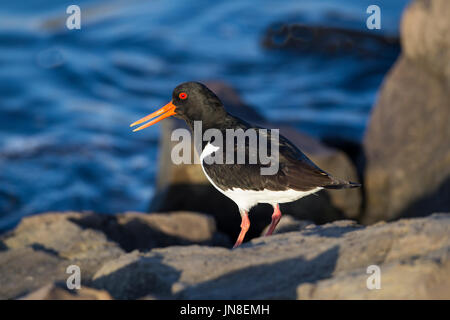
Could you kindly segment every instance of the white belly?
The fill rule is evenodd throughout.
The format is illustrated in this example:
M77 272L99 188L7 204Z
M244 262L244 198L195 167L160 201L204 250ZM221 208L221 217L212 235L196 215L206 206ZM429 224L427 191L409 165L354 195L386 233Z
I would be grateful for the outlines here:
M223 190L217 186L207 174L203 166L203 159L220 148L208 143L205 147L200 156L200 161L204 174L212 185L223 194L235 202L240 209L248 212L251 208L259 203L268 203L272 205L294 201L323 189L321 186L308 191L299 191L290 189L282 191L263 190L259 191L253 190L245 190L237 188Z
M315 193L323 188L319 187L308 191L299 191L291 189L286 190L282 191L277 191L269 190L265 189L260 191L252 190L246 190L233 188L233 189L222 191L225 195L231 199L242 209L248 211L254 206L259 203L267 203L273 205L273 206L279 203L285 203L294 201L306 196Z

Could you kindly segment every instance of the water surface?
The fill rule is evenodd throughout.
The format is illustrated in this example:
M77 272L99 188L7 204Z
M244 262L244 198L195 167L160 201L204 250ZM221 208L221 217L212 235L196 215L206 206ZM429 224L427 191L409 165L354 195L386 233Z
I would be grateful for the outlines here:
M379 60L343 56L306 54L264 48L261 43L267 28L274 23L293 22L349 28L365 31L366 8L373 1L357 0L253 1L249 0L191 1L85 1L34 0L30 1L3 1L0 10L0 230L10 227L23 216L53 210L91 210L102 213L112 213L130 210L145 210L153 191L157 158L158 125L132 135L127 125L168 101L173 87L181 82L191 80L223 80L238 88L243 98L265 116L278 121L286 121L318 138L337 137L354 141L360 141L386 67L380 72ZM401 12L407 0L382 1L382 33L397 35ZM65 23L67 5L78 4L82 12L82 30L66 30Z

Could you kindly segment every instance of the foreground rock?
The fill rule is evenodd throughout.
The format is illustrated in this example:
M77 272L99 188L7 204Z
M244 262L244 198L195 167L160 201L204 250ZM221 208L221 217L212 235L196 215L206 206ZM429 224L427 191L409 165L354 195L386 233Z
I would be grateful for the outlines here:
M106 220L102 215L71 213L67 214L46 214L25 219L14 231L1 237L4 244L0 253L0 299L163 299L335 299L427 299L431 298L450 299L450 214L437 214L424 218L408 219L365 227L348 220L339 221L320 226L287 219L284 231L299 230L255 239L235 250L217 246L191 245L156 248L146 252L135 250L127 253L121 246L123 238L118 237L121 243L111 239L106 233L113 234L114 224L123 219L140 219L134 214L116 215L113 220ZM78 265L81 271L81 290L68 290L65 284L69 276L66 272L67 266ZM381 290L368 290L366 285L368 277L367 266L378 265L381 271ZM196 234L197 239L204 239Z
M171 142L171 135L174 129L181 127L187 128L183 122L176 119L167 119L162 123L161 146L158 173L157 188L149 212L165 212L181 210L187 210L211 214L215 217L219 230L227 234L232 238L236 238L240 231L240 216L236 204L216 190L209 182L203 173L200 164L184 164L174 165L171 159L172 148L178 142ZM349 158L341 151L326 146L315 139L291 127L274 123L269 123L240 99L238 94L229 86L221 82L207 82L208 87L219 96L230 113L263 127L280 129L280 133L285 136L298 146L320 167L336 176L353 181L358 181L356 169ZM281 205L282 212L293 216L299 219L307 219L319 223L323 223L344 218L356 218L359 214L362 200L360 190L352 189L333 191L321 191L315 196L310 196L292 203ZM251 210L252 226L248 233L248 238L257 237L266 226L270 223L273 210L271 206L259 205ZM191 151L192 159L197 158L196 152Z
M235 250L214 247L194 246L183 247L179 246L153 250L145 254L134 251L104 264L94 275L92 286L108 291L114 298L126 299L149 298L206 299L317 299L337 298L346 299L358 298L371 299L427 299L431 298L450 299L450 214L435 214L426 218L403 220L363 227L349 221L341 221L321 226L310 225L298 232L292 232L256 239ZM365 272L370 265L378 265L381 270L381 290L368 290L366 284L369 275Z
M43 214L23 219L17 228L3 236L2 241L6 249L0 252L0 299L11 298L16 298L47 284L56 281L65 281L69 275L66 272L67 267L73 264L79 266L82 271L83 285L94 274L100 265L125 253L119 244L109 240L103 232L92 229L85 229L74 221L84 215L77 213L68 213L66 214Z
M45 286L21 298L21 300L111 300L112 298L107 291L93 289L92 288L82 287L78 290L68 290L65 283L54 283Z
M82 286L89 285L92 277L99 267L109 260L116 259L127 251L138 249L142 251L149 250L156 247L163 247L171 245L186 245L196 243L206 245L229 245L229 239L216 232L214 220L210 217L194 213L182 212L167 215L163 214L156 214L152 215L133 213L120 214L113 216L86 214L72 212L63 214L55 213L42 214L23 219L16 229L0 237L2 245L0 252L0 299L20 297L51 283L60 281L65 282L69 276L66 272L67 266L76 265L80 267L81 272ZM45 294L41 292L40 296L51 295L65 295L60 289L54 288L50 292L44 290Z
M367 223L406 216L423 216L433 212L450 210L450 128L449 124L450 114L450 33L450 0L434 0L432 1L416 1L407 9L402 21L402 38L403 54L390 72L382 87L378 102L373 111L367 131L364 143L366 166L364 185L366 192L366 211L362 221Z
M10 249L0 252L0 299L9 299L18 298L25 294L55 281L63 281L67 276L64 271L71 263L53 254L29 247L24 248Z
M315 224L311 221L307 220L298 220L294 218L291 216L283 216L281 220L279 222L273 234L279 234L283 233L296 231L300 231L309 226ZM269 224L262 232L260 236L265 236L266 233L269 229Z

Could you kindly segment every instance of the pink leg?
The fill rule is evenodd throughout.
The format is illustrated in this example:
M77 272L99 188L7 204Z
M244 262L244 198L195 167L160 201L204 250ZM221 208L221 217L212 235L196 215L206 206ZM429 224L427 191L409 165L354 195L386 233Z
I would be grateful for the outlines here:
M280 220L282 215L278 204L277 203L275 207L274 205L274 211L272 216L272 220L269 229L265 235L265 236L269 236L272 235L272 234Z
M233 247L234 248L235 248L242 244L243 241L246 233L248 230L250 226L250 221L248 217L248 212L243 210L241 212L242 223L241 221L241 231L235 244Z

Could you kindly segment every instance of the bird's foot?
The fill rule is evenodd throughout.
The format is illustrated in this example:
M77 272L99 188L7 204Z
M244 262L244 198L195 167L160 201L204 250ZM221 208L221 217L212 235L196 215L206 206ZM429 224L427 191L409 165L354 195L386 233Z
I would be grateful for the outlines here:
M241 214L242 219L241 226L241 231L235 244L233 247L233 249L241 245L244 239L245 235L248 230L250 226L250 221L248 217L248 213L244 211Z

